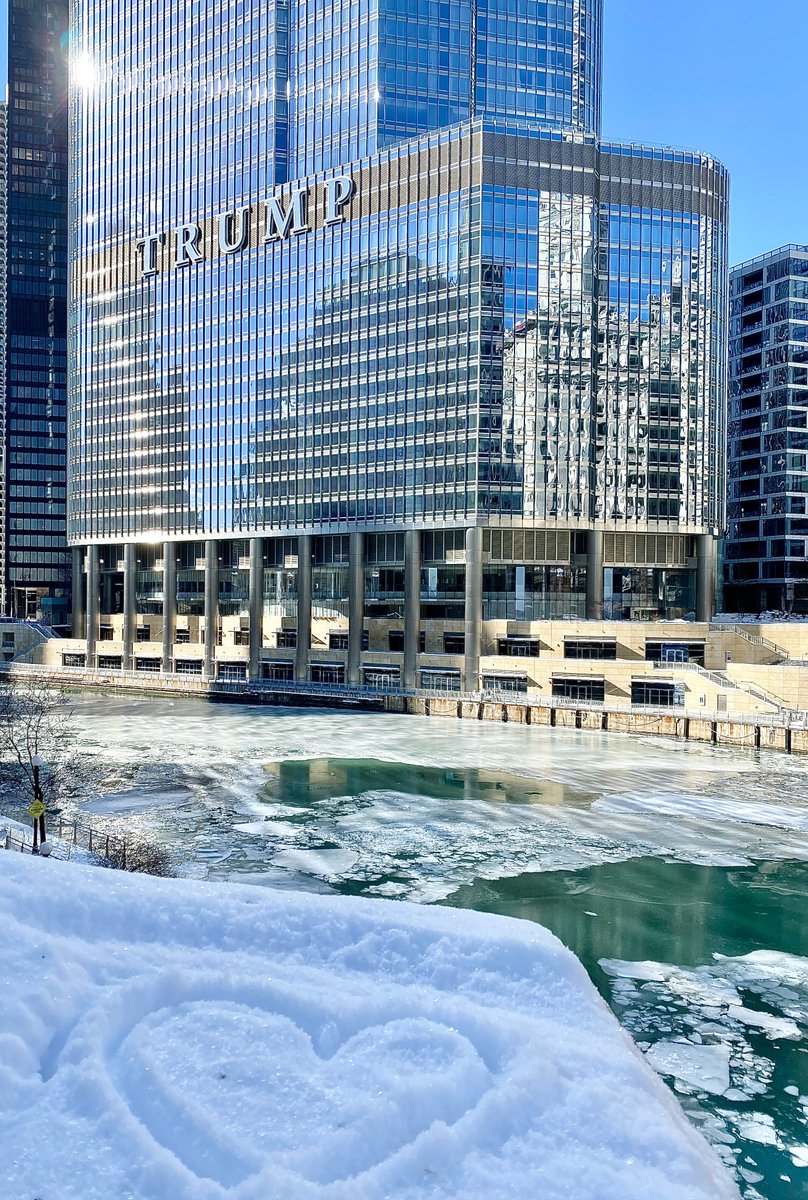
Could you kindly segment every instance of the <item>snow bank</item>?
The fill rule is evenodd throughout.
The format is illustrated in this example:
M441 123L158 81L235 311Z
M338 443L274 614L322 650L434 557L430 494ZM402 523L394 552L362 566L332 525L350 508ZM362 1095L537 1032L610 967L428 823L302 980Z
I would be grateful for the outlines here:
M600 1000L579 963L551 934L534 924L457 910L141 877L0 853L0 1109L4 1134L0 1171L0 1196L29 1200L146 1200L415 1200L421 1198L536 1200L720 1200L738 1195L727 1174Z

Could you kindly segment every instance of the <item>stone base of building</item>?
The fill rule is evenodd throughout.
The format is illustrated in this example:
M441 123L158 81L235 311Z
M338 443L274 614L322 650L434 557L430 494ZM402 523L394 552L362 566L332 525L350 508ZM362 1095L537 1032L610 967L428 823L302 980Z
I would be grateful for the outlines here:
M154 614L137 614L131 642L125 637L124 620L119 612L100 617L93 653L88 638L54 638L38 647L31 659L82 678L89 671L102 679L125 678L147 690L166 685L205 691L213 684L274 689L279 694L322 694L347 698L373 695L447 697L450 703L468 696L520 703L599 704L619 709L640 706L725 714L776 713L783 709L808 709L808 672L794 660L808 659L808 624L750 626L676 620L640 622L576 619L540 620L482 619L473 627L459 617L418 619L418 642L408 635L406 613L361 618L361 641L351 635L351 619L340 611L312 610L307 643L299 644L297 618L263 608L259 622L261 645L252 644L249 620L237 613L217 617L213 647L203 616L175 616L174 639L166 646L162 619Z
M476 527L433 531L401 530L334 535L93 546L73 551L74 639L65 665L226 678L475 691L488 688L522 691L548 684L535 673L536 661L560 650L542 639L541 628L556 621L587 622L575 641L598 640L588 622L708 621L712 615L715 575L715 542L713 537L650 532ZM619 655L570 643L559 648L564 657L582 661Z

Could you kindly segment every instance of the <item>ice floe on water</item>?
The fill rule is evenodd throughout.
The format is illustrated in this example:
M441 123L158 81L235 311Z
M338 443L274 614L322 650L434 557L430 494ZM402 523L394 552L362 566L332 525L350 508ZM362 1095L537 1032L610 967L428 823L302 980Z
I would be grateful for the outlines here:
M738 1200L733 1180L622 1031L573 955L539 925L460 910L145 877L5 854L0 869L0 1105L3 1129L0 1197L18 1200L371 1200Z
M795 1084L775 1084L774 1047L767 1051L767 1043L798 1042L808 1034L808 958L760 950L736 958L715 954L713 963L690 968L669 964L602 959L599 963L610 979L613 1007L657 1071L670 1081L687 1111L741 1181L744 1194L752 1200L768 1195L756 1187L766 1176L760 1173L760 1155L768 1153L767 1172L792 1168L801 1173L808 1165L804 1147L780 1133L779 1129L803 1130L808 1142L808 1099ZM764 1102L782 1118L757 1109ZM808 1178L800 1181L801 1194L808 1193Z
M96 790L80 806L94 824L123 825L167 843L185 855L184 871L198 876L244 874L266 882L312 887L349 884L372 894L435 901L476 878L492 879L532 871L571 869L649 855L708 865L741 866L763 859L808 858L807 762L666 740L377 714L247 708L182 701L86 697L76 703L80 753L95 764ZM294 767L310 771L308 781L296 777Z
M764 801L741 803L732 797L714 796L699 796L663 792L655 795L610 796L595 802L593 807L596 811L623 814L651 814L682 819L716 822L732 821L736 823L799 831L808 831L808 807Z
M684 1041L660 1041L651 1045L645 1055L657 1072L695 1086L700 1090L716 1095L723 1095L730 1088L730 1076L729 1072L730 1050L726 1044L695 1044Z

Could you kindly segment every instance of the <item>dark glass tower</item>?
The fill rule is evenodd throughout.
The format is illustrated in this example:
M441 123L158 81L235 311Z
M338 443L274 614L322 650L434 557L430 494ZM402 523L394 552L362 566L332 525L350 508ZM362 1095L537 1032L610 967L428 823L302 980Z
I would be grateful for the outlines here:
M18 617L39 617L52 625L65 623L69 609L69 558L65 530L66 441L67 171L67 0L9 0L8 181L7 232L8 243L6 361L6 494L7 610Z
M730 334L728 534L726 556L726 606L730 611L759 612L769 608L808 613L808 290L808 245L787 245L735 267L731 273Z

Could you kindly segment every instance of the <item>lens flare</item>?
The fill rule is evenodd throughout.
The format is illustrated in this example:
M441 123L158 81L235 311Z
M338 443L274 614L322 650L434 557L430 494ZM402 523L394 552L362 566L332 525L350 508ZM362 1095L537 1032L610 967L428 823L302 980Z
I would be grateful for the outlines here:
M88 92L94 89L98 81L98 71L97 66L91 55L85 52L73 61L71 72L73 85L83 91Z

